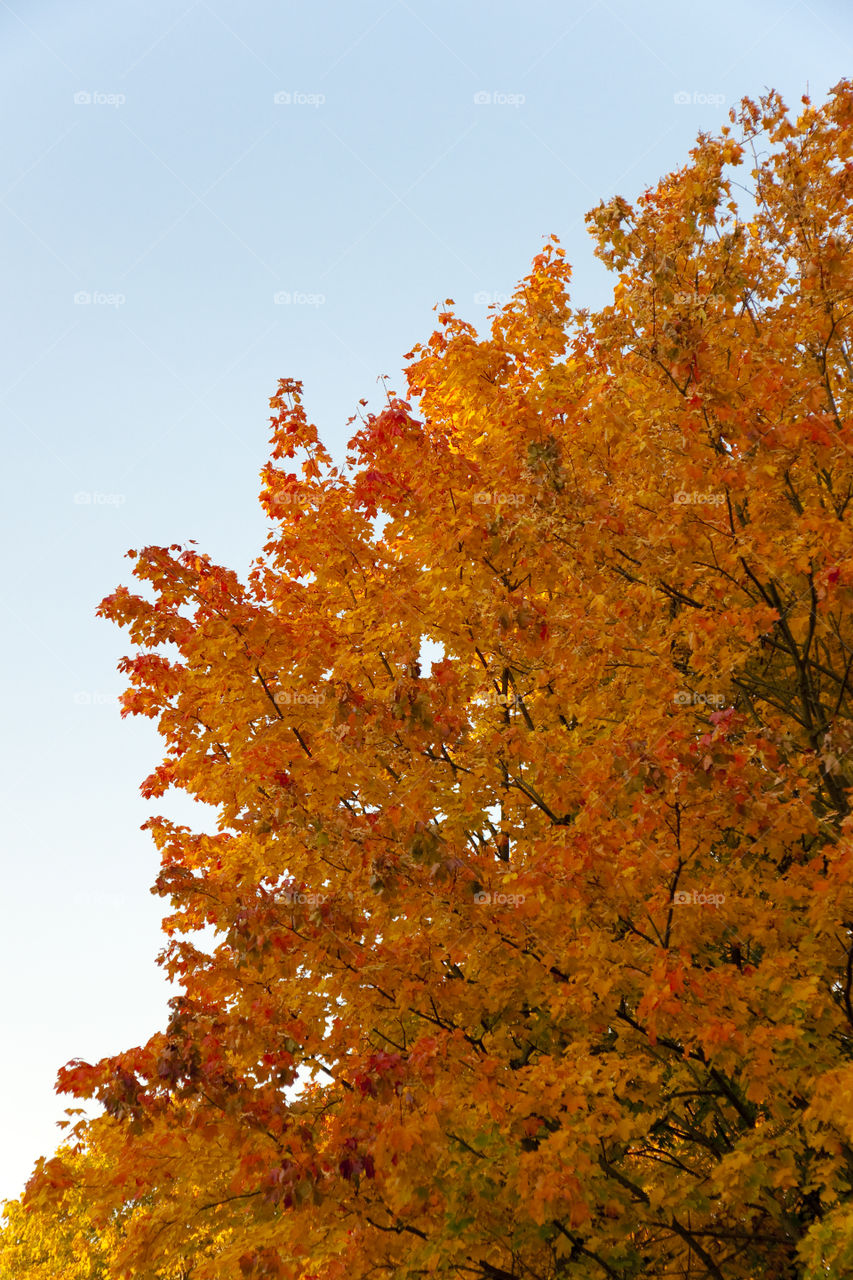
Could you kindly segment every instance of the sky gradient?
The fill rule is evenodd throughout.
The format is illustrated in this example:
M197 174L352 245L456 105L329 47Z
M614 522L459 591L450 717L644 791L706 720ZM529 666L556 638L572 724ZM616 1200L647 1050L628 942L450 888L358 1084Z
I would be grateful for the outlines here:
M401 393L402 355L434 328L433 306L452 297L461 316L482 327L488 302L507 298L548 234L558 234L573 265L576 305L603 306L613 282L593 256L583 214L617 192L630 200L685 160L698 131L717 132L733 103L774 87L793 108L807 89L817 103L853 66L853 12L847 0L718 0L713 6L673 0L346 0L306 3L225 0L88 2L0 1L0 87L5 111L0 178L3 271L7 284L0 390L6 449L2 511L5 525L2 946L3 967L0 1198L17 1195L38 1154L53 1152L64 1105L52 1092L58 1066L139 1044L163 1024L169 989L155 962L163 901L150 895L159 860L141 824L152 811L197 822L191 802L143 802L137 787L160 759L153 725L119 719L117 659L129 649L122 633L93 617L99 599L130 579L127 548L197 539L201 549L244 574L267 527L256 493L268 445L268 400L281 376L304 380L306 408L335 456L342 457L357 400L384 401L381 374Z

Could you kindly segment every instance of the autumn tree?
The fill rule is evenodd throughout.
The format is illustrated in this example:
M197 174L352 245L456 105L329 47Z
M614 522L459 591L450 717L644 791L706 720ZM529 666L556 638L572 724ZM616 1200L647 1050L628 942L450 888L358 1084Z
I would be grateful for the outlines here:
M283 381L272 401L272 455L261 476L271 535L245 583L190 545L131 551L139 591L120 587L99 610L130 633L124 712L156 719L166 752L142 790L153 799L175 786L218 810L218 833L201 835L158 816L147 824L163 862L154 890L170 902L162 964L178 986L168 1025L139 1048L60 1072L62 1091L103 1105L102 1117L73 1124L65 1154L39 1165L5 1232L4 1249L27 1228L55 1238L86 1163L86 1213L119 1224L109 1252L110 1276L210 1278L539 1280L648 1277L813 1280L853 1275L853 820L850 813L853 639L851 352L853 205L853 82L841 82L819 109L806 100L794 119L774 92L741 106L718 137L700 136L687 164L631 204L616 197L587 216L599 255L616 276L612 304L595 313L572 307L564 252L553 238L483 338L446 304L434 336L407 356L408 394L358 422L347 459L336 464L304 413L299 383Z
M117 1206L102 1204L90 1194L92 1185L102 1179L108 1165L104 1151L81 1145L69 1144L60 1148L54 1158L41 1165L42 1186L59 1197L57 1204L51 1208L49 1223L19 1201L6 1205L6 1223L0 1239L0 1280L112 1280L111 1259L122 1233L124 1221L131 1210L129 1199ZM71 1120L60 1122L67 1128Z

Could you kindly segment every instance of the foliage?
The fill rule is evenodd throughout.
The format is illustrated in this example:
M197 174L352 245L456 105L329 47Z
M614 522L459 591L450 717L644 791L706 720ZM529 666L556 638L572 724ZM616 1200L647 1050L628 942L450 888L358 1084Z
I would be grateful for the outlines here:
M103 616L129 628L125 712L156 719L167 747L144 795L159 798L172 785L218 808L220 831L196 834L161 817L147 823L163 860L155 891L171 902L162 962L181 988L167 1027L144 1046L60 1073L61 1088L106 1112L35 1173L4 1237L26 1235L34 1260L6 1273L37 1279L40 1249L63 1249L61 1277L98 1276L97 1249L110 1252L103 1275L365 1280L367 1277L843 1277L853 1273L853 822L850 806L853 662L851 239L853 239L853 81L793 120L776 94L745 102L719 137L700 136L688 164L631 205L618 197L588 215L599 256L617 275L613 303L594 315L571 306L568 267L554 238L481 339L446 303L437 332L409 355L407 398L361 418L345 465L337 466L306 419L298 383L283 381L273 401L272 455L261 496L274 528L246 583L192 547L148 547L133 557L141 594L121 587L100 605ZM114 1237L98 1240L91 1266L68 1262L69 1221L115 1222ZM733 195L744 165L752 172L745 215ZM420 667L425 639L442 647L428 674ZM206 951L196 931L212 925L217 939Z

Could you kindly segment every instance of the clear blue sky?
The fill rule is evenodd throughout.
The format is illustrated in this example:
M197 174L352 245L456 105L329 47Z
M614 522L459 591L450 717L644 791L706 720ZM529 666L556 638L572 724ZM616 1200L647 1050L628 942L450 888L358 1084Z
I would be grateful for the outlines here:
M137 786L159 759L154 727L118 718L116 659L127 650L121 633L93 617L98 600L130 577L126 548L193 538L216 559L243 571L261 545L265 519L255 496L267 446L268 399L281 376L303 378L309 411L338 455L358 398L381 401L378 374L402 391L401 355L432 332L434 304L451 296L467 320L484 322L483 296L507 295L549 233L559 234L575 267L574 293L579 305L601 305L609 285L584 228L583 213L617 191L630 199L684 159L698 130L716 131L737 99L775 86L794 107L808 86L816 101L853 68L853 13L847 0L715 0L333 0L172 0L0 0L0 90L5 108L0 179L5 326L0 358L0 400L5 425L3 647L3 1052L0 1058L0 1197L17 1194L37 1155L54 1150L64 1104L52 1092L57 1067L74 1056L90 1059L141 1042L163 1023L168 989L156 964L161 901L149 894L158 859L139 826L150 810ZM178 816L191 807L162 801L155 808Z

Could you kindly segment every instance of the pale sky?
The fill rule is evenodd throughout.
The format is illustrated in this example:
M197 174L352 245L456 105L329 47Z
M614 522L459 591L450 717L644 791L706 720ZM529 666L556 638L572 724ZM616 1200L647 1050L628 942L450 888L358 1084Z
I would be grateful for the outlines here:
M264 539L258 473L267 456L269 400L280 376L303 379L308 410L339 457L358 398L381 403L380 374L400 392L402 354L432 332L434 304L452 297L462 317L482 325L486 302L507 296L549 234L558 234L575 269L573 291L577 305L602 306L610 286L583 225L584 212L617 192L631 199L685 159L698 131L716 131L739 98L776 87L794 108L808 88L816 102L853 67L853 11L847 0L715 0L714 4L677 0L192 0L0 0L0 91L5 105L0 193L6 322L0 357L0 399L5 427L3 645L3 1052L0 1058L0 1198L18 1194L37 1156L55 1149L64 1105L52 1091L57 1069L74 1056L89 1060L140 1043L164 1024L168 988L155 964L162 901L148 893L159 867L155 849L139 826L150 812L188 815L191 804L141 801L137 786L161 758L151 723L119 720L117 659L129 649L121 632L93 616L99 599L130 579L126 548L196 539L214 558L243 572Z

